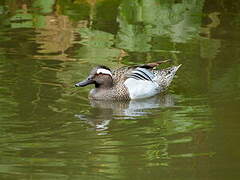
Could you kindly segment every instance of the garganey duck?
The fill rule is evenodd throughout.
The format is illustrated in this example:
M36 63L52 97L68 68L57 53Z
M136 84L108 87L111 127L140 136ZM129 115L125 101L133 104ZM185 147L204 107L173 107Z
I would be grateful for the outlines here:
M94 84L95 88L90 91L89 96L90 99L101 100L121 100L140 99L150 97L165 91L172 81L175 74L181 65L175 66L160 70L156 70L155 67L166 61L157 62L129 67L122 67L113 71L111 71L108 67L104 66L98 66L93 68L86 80L80 82L74 85L77 87L83 87L90 84Z

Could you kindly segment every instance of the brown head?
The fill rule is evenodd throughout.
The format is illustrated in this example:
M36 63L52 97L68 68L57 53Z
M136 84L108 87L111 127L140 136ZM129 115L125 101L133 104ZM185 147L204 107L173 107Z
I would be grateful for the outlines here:
M92 69L92 70L87 78L87 79L84 80L80 82L75 84L75 87L83 87L90 84L94 84L95 86L95 88L111 88L113 85L113 80L111 71L108 67L104 66L97 66L96 68Z

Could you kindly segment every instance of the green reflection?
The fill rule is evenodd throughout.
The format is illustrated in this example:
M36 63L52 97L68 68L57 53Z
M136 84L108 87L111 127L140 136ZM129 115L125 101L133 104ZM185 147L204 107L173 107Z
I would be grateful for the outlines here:
M231 1L212 2L205 0L196 1L184 0L180 1L164 0L59 0L46 2L42 0L31 1L1 0L0 5L0 127L1 132L0 143L0 179L185 179L235 179L239 168L239 85L239 13L239 3ZM183 64L167 95L141 101L119 102L92 102L87 97L90 87L77 90L73 87L74 83L85 78L90 70L97 64L110 65L113 69L124 64L129 65L159 60L161 56L173 59L173 64Z
M39 9L41 13L51 13L53 10L53 5L55 4L56 0L47 0L49 1L41 0L35 0L33 3L33 7L36 8L38 8Z
M191 1L185 0L180 3L168 2L159 0L157 1L149 0L151 1L136 1L138 0L130 1L126 0L121 3L120 7L120 11L118 19L120 28L118 35L118 42L117 46L131 51L145 52L150 50L151 46L151 41L153 37L158 36L163 36L170 37L172 42L180 42L182 43L197 37L200 29L201 23L201 17L202 9L204 1Z
M96 62L99 64L111 65L113 60L120 56L120 50L112 47L114 39L114 37L112 34L100 31L95 30L91 30L87 28L83 28L79 30L82 39L79 43L83 45L83 47L79 48L78 53L78 58L84 59L85 60L91 63L95 63Z

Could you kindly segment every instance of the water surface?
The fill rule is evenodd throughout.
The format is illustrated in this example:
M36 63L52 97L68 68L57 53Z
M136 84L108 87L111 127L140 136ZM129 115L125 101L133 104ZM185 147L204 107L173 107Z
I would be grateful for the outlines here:
M93 1L89 0L59 1L51 0L47 1L39 0L32 1L2 0L0 4L0 153L0 179L133 179L167 179L172 180L201 179L239 179L240 143L239 123L240 93L240 41L239 4L234 1L186 1L171 1L103 0ZM85 78L92 67L101 64L116 68L126 65L140 64L159 60L167 57L173 60L172 65L183 64L170 88L165 94L147 99L127 102L111 102L91 101L87 98L90 87L76 89L73 84ZM163 64L160 68L168 66Z

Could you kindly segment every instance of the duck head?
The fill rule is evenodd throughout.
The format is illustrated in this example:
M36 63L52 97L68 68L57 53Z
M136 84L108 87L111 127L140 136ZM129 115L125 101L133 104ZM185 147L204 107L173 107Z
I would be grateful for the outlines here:
M90 84L94 84L96 88L109 88L113 86L113 80L111 71L108 67L104 66L99 66L93 69L92 70L89 75L86 79L80 82L75 84L75 87L82 87L86 86Z

